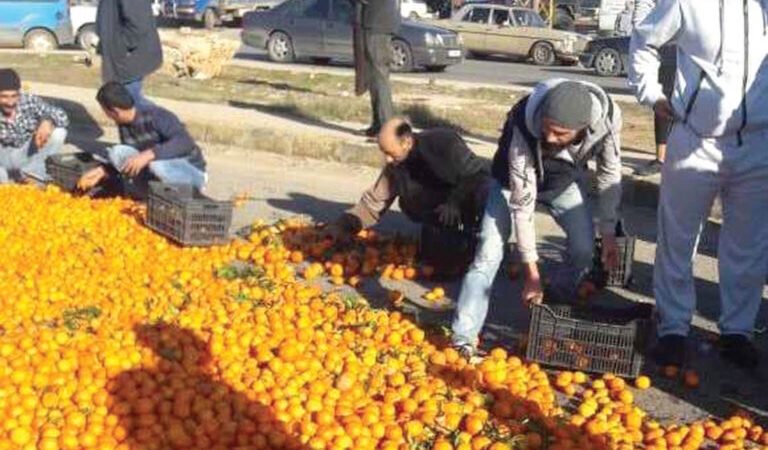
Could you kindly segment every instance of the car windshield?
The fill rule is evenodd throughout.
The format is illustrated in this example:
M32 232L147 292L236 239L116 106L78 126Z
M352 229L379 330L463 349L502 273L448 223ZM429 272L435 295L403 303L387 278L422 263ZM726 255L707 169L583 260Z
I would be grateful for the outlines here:
M526 27L545 27L546 25L543 19L537 14L533 11L527 10L513 10L514 19L517 26Z

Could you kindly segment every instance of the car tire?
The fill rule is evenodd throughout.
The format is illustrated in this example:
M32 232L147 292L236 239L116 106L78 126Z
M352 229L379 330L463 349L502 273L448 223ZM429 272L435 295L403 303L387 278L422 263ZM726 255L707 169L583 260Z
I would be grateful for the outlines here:
M425 68L427 72L435 73L439 73L443 72L447 69L447 65L432 65L430 66L426 66Z
M280 31L276 31L270 35L267 45L269 58L272 62L285 63L293 62L295 58L294 50L291 38L285 33Z
M82 27L78 32L76 40L79 47L86 51L94 50L98 43L98 34L97 36L95 25L91 24Z
M419 14L414 11L410 13L408 18L412 20L417 20L420 18Z
M622 66L621 57L618 51L612 48L605 47L598 51L594 58L593 66L597 75L604 77L616 77L620 75L622 70Z
M541 41L533 45L530 54L533 61L536 65L545 66L552 66L556 61L556 56L554 48L552 44L548 42Z
M38 52L47 52L55 50L58 48L58 41L54 34L46 30L40 29L36 29L28 32L25 36L23 42L24 44L24 48Z
M215 29L218 24L218 17L214 9L209 8L204 11L203 17L203 24L205 29L210 30Z
M414 69L413 55L410 46L405 41L398 39L394 39L391 44L392 60L390 67L393 72L410 72Z

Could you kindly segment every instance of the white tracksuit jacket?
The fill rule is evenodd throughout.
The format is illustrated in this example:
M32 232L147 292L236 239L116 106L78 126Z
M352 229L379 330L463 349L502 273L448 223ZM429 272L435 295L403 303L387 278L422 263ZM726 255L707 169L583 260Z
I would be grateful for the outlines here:
M660 336L688 334L696 306L693 262L702 227L717 194L723 200L724 224L720 232L718 252L721 313L718 324L721 333L751 336L760 305L768 260L768 88L768 0L659 0L657 5L634 31L630 48L630 82L642 103L651 106L664 97L657 76L659 65L658 48L667 43L677 43L677 71L674 91L670 100L677 122L670 135L659 198L656 257L654 267L654 292L660 320L657 329Z
M659 0L656 6L634 30L630 46L629 83L635 90L641 103L651 106L664 97L658 78L659 58L657 49L668 43L676 42L678 51L678 71L674 94L670 100L678 120L687 124L696 135L703 138L742 135L751 131L768 129L768 66L768 23L768 0Z

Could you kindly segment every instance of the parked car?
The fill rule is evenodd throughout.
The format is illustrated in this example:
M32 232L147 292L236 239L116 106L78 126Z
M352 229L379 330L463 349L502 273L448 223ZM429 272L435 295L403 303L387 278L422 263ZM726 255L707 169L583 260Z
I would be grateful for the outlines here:
M348 0L289 0L274 9L246 14L243 22L242 41L252 47L266 49L271 60L277 62L291 62L299 58L308 58L324 62L335 60L348 62L353 60L352 29L352 6ZM422 67L432 71L441 71L451 65L461 62L463 58L463 50L460 38L456 33L429 24L404 19L398 34L392 38L393 70L403 72Z
M598 75L608 77L614 77L626 74L627 68L630 40L630 36L614 36L616 37L599 38L592 40L587 46L581 56L581 64L586 68L593 69Z
M0 0L0 46L13 47L22 47L38 51L51 51L62 45L66 45L74 43L74 38L69 10L68 0Z
M189 20L202 23L206 29L212 29L221 24L233 22L240 19L248 12L261 9L268 9L278 4L279 0L166 0L163 13L163 17L167 19L184 20Z
M73 33L75 37L75 41L83 50L91 50L98 44L98 36L96 32L96 19L98 6L97 1L86 0L71 1L70 12Z
M491 4L469 4L461 8L449 20L436 22L444 27L460 33L463 37L466 50L472 54L480 56L487 55L500 55L532 59L536 65L552 65L559 61L570 63L578 62L578 56L589 41L588 37L572 32L550 29L538 13L532 9Z
M413 19L426 18L431 18L434 16L430 12L427 4L422 0L401 0L401 13L402 17L407 18Z

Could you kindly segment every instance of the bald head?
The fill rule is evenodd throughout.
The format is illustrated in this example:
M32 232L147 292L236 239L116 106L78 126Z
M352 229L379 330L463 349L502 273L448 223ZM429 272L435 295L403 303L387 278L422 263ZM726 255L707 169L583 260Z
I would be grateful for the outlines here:
M382 127L378 137L379 148L386 157L388 163L398 164L406 159L414 144L413 130L410 125L402 118L393 118L386 122Z

